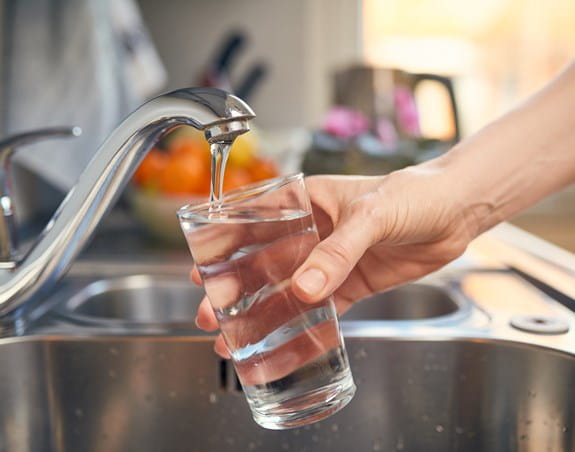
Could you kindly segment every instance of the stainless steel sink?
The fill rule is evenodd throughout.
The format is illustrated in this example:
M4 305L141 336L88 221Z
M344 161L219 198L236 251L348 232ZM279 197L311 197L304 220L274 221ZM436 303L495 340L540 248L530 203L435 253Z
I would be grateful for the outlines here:
M241 392L230 381L230 368L213 353L209 337L146 337L30 337L0 340L0 451L31 451L53 452L76 451L138 452L251 451L462 451L575 451L575 361L574 356L524 344L478 340L438 340L385 338L348 338L347 345L358 388L356 396L347 408L326 421L300 429L280 432L263 430L253 422Z
M448 288L435 285L419 283L413 283L379 294L369 297L354 305L342 318L347 321L364 320L413 320L446 318L467 309L469 304L461 295Z
M186 278L165 275L141 274L127 276L99 278L89 282L74 283L74 278L70 278L68 282L71 287L68 291L66 301L57 305L55 311L70 320L81 324L106 326L121 325L129 327L150 328L160 325L164 328L185 327L196 330L194 323L197 307L204 295L204 290L194 285ZM347 321L400 320L430 320L450 318L469 310L469 302L453 290L436 285L419 283L406 285L387 292L370 297L358 303L346 313L343 319Z
M71 273L44 306L47 311L38 315L28 336L0 339L0 452L135 451L207 452L214 451L456 451L575 451L575 318L529 285L504 272L486 272L461 276L456 284L442 279L411 284L361 302L343 318L343 330L358 390L353 401L338 414L320 423L289 431L267 431L257 426L252 419L231 365L213 354L213 337L198 330L192 322L204 292L189 282L186 268L145 268L105 265ZM516 310L563 315L570 327L564 334L533 334L513 328L509 322ZM505 305L509 293L522 295L520 303Z
M83 284L71 277L68 281L68 298L56 307L54 311L74 323L107 327L120 327L144 330L163 329L181 329L198 334L203 334L194 324L197 308L204 295L203 289L194 285L189 279L176 276L145 274L127 276L99 278Z

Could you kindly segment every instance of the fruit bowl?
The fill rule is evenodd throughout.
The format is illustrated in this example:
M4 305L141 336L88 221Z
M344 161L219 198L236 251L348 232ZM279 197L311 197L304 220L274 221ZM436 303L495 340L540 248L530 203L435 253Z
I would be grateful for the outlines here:
M209 146L202 133L191 127L186 126L177 129L163 138L158 145L148 153L136 171L127 193L127 198L134 215L152 236L163 244L178 245L185 243L179 224L176 213L179 208L186 204L208 200L210 188L211 167ZM255 182L278 176L280 173L274 161L259 155L259 140L256 132L252 131L237 138L231 148L224 178L224 192Z
M157 192L152 192L140 189L135 186L128 189L127 198L134 216L141 223L152 238L162 244L174 246L185 245L185 240L183 234L180 228L176 212L181 207L187 204L208 199L184 195L178 196L167 196Z

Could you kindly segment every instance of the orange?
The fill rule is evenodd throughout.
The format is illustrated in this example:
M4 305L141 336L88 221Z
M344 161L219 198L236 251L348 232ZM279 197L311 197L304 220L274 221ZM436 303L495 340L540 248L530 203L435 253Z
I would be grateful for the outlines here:
M156 148L152 148L144 158L134 173L133 179L139 186L151 186L157 179L159 174L161 173L168 162L168 158L165 153Z
M249 173L251 178L254 182L276 177L280 174L276 164L270 159L262 158L257 158L248 168Z
M159 176L158 180L160 191L165 194L172 195L197 194L204 193L207 178L209 187L209 169L201 155L195 154L185 154L171 155L168 162Z
M170 157L178 157L182 155L195 155L201 157L208 165L210 161L210 157L209 144L204 140L200 140L196 138L183 136L185 137L179 137L170 142L170 146L168 148Z
M227 167L224 177L223 190L224 192L230 190L246 185L252 182L252 180L248 171L242 168Z

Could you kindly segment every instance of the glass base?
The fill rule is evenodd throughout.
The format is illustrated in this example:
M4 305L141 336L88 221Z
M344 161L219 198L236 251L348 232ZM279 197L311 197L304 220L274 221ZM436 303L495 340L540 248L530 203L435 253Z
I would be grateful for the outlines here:
M264 407L252 408L252 414L255 421L261 426L268 429L281 430L299 427L322 420L334 414L347 405L352 399L356 389L351 373L349 373L342 379L315 391L309 392L294 399Z

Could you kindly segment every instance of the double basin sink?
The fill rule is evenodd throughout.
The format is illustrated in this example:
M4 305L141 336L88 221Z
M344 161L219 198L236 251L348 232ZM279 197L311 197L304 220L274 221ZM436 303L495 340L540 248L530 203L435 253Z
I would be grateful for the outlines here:
M254 424L231 365L213 353L213 336L196 328L193 320L204 291L189 283L186 266L136 265L115 266L105 262L80 265L65 278L45 305L45 310L35 315L29 335L0 339L0 452L38 452L91 451L121 452L294 451L575 451L575 314L510 271L500 269L457 272L410 284L361 302L342 317L342 326L357 387L356 397L343 411L319 423L289 431L267 431ZM517 305L509 304L509 293L521 298Z

